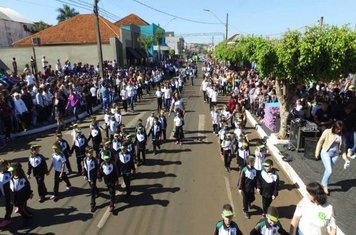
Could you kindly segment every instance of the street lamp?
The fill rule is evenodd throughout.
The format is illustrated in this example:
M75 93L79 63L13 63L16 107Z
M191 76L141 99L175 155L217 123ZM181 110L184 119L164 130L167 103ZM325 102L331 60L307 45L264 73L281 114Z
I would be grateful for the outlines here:
M226 21L224 22L212 11L208 9L204 9L202 10L210 13L222 24L225 25L225 31L226 29L225 38L227 42L228 36L228 12L226 15Z

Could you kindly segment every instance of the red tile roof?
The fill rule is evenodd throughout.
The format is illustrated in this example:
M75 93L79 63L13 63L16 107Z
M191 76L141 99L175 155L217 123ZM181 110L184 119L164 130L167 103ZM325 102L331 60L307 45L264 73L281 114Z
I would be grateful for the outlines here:
M134 14L131 14L123 18L116 22L115 21L115 25L119 27L123 26L136 25L141 26L146 25L150 25L146 21Z
M40 38L41 42L41 45L52 45L75 44L96 44L96 35L95 14L82 14L73 17L54 26L48 28L37 33L17 41L12 45L15 47L23 47L32 46L32 38ZM107 44L111 37L119 37L120 31L118 27L109 21L102 17L99 17L99 24L101 36L102 43Z

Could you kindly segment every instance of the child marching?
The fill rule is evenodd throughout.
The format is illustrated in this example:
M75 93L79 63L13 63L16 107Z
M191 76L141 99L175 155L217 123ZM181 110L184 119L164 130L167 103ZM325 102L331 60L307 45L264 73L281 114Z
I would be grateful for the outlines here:
M254 164L254 160L255 160L254 156L249 156L247 159L247 166L244 167L241 171L239 183L238 187L239 189L239 193L242 195L243 199L243 213L245 217L245 218L249 219L250 215L248 211L255 199L255 189L257 185L257 182L256 171L253 166Z
M11 223L11 216L13 209L13 205L11 202L11 191L10 186L11 174L8 170L8 164L6 160L0 159L0 190L1 194L0 195L4 196L5 200L5 215L4 220L2 220L0 224L0 228L1 228L5 227Z
M93 155L93 151L94 151L92 147L88 146L87 148L86 146L86 155L82 162L83 166L83 173L84 178L88 183L90 187L91 202L90 204L91 208L91 212L95 212L96 208L96 204L95 200L98 195L99 195L99 191L96 185L96 183L98 175L99 168L98 161Z
M127 198L130 197L131 193L131 187L130 183L131 173L134 172L135 172L135 167L133 157L128 151L127 146L123 145L125 146L122 146L122 151L119 153L118 166L119 171L122 176L126 187L125 186L126 192L126 196Z
M250 235L278 235L276 234L284 235L288 235L289 233L285 230L283 228L279 220L279 216L277 208L273 207L269 207L267 211L266 217L261 219L252 230L251 229Z
M273 161L269 159L266 159L263 164L264 170L262 170L260 179L257 183L257 191L262 195L262 199L263 215L265 215L269 206L270 206L271 202L276 198L278 194L279 176L276 169L273 168Z
M31 150L31 154L29 158L27 176L29 180L31 178L31 174L33 171L33 176L35 177L37 184L38 187L39 201L41 203L45 201L45 196L47 193L47 189L44 182L45 176L48 173L48 169L45 157L41 154L39 152L40 145L32 145L30 149Z
M116 201L116 192L115 188L117 183L118 183L118 171L115 163L113 159L108 155L107 151L103 151L103 159L104 161L100 164L100 168L98 178L100 182L104 177L104 182L106 185L108 189L110 197L109 211L113 213L115 203Z
M57 143L52 146L53 151L52 160L48 173L49 172L53 169L54 169L54 186L53 193L54 193L50 198L51 200L58 201L59 197L58 196L59 185L62 180L66 183L66 191L69 191L71 187L71 184L67 176L68 171L65 164L66 160L62 153L61 154L61 149L60 145Z
M28 210L27 203L28 199L32 198L33 196L33 192L32 192L30 184L22 168L20 163L13 163L8 169L8 171L11 172L10 188L12 193L12 204L18 208L18 211L21 216L25 219L25 223L33 216L31 212Z

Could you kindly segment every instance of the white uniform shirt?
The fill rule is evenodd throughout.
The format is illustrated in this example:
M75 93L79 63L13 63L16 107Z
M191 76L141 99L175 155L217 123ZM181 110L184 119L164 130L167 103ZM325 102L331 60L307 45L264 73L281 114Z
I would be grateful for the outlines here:
M52 161L53 167L56 172L61 172L62 167L63 163L65 167L64 172L66 172L66 168L65 164L66 160L64 156L60 155L58 155L55 153L53 153L52 157Z

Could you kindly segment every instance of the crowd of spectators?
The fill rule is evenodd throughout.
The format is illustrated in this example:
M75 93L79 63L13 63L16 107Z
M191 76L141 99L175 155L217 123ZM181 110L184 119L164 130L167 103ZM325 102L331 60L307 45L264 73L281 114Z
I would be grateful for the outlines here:
M304 124L306 120L315 123L321 132L330 127L335 121L340 120L345 124L345 149L351 149L356 153L356 146L354 143L356 139L356 111L355 107L356 101L356 78L353 74L346 77L341 77L327 83L318 81L310 84L299 84L296 89L293 95L293 104L290 108L290 114L289 121L296 120ZM232 96L228 101L227 108L232 115L237 103L250 111L259 121L263 122L266 104L278 102L275 83L275 79L261 77L255 69L251 69L231 68L215 61L207 61L203 67L204 75L210 81L208 88L204 88L207 92L207 96L214 96L215 89L219 95Z
M67 60L62 64L59 58L54 66L49 64L45 56L42 56L41 65L37 66L35 60L31 57L30 63L25 65L24 71L19 71L15 57L13 60L13 69L7 71L3 69L0 70L0 133L4 134L6 140L10 139L12 133L21 132L33 128L51 123L56 122L58 130L64 129L65 125L64 118L73 116L80 122L79 114L86 111L88 115L93 114L93 107L97 105L101 104L103 108L109 108L114 99L125 100L130 106L132 111L135 102L142 97L144 89L148 92L168 74L175 74L178 70L175 61L163 61L158 64L153 64L141 66L130 66L120 67L116 61L104 61L104 77L99 77L99 66L90 65L85 63L73 63Z

